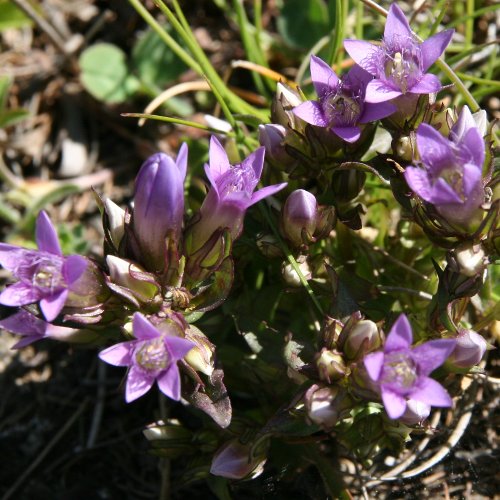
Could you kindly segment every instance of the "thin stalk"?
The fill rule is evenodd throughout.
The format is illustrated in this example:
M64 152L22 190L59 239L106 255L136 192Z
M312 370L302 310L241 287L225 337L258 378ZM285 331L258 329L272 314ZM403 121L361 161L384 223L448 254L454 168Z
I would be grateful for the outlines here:
M357 39L361 40L363 39L364 25L364 6L362 2L357 2L356 5L356 19L355 34Z
M472 46L474 27L474 17L473 17L475 9L475 4L474 0L466 0L466 15L468 16L465 22L465 43L467 48Z
M449 6L449 4L448 0L441 0L437 8L439 9L439 13L431 27L429 34L429 36L432 36L437 30Z
M453 28L465 22L469 19L479 17L486 13L498 10L498 3L494 3L494 4L478 9L475 12L459 17L446 25L446 28Z
M340 48L342 44L343 37L344 15L344 0L334 0L334 11L335 15L334 24L331 40L332 40L327 60L331 66L336 63L340 52Z
M460 72L457 71L456 73L461 79L482 85L488 85L494 87L495 87L500 90L500 81L496 80L492 80L478 77Z

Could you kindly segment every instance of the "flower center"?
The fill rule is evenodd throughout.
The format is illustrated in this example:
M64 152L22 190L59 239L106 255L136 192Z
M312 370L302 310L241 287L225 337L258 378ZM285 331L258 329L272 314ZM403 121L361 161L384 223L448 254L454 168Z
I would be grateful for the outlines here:
M382 45L384 52L383 65L383 72L380 76L387 82L392 84L404 94L416 84L420 79L422 75L421 49L419 45L410 38L399 43L392 41L388 44L385 40Z
M242 165L235 165L225 172L218 180L217 185L219 193L222 198L232 193L240 192L244 192L251 195L258 181L255 177L254 169L250 168L246 168Z
M418 377L416 364L408 354L403 352L395 352L384 355L384 363L381 380L382 384L388 386L399 394L403 394L409 391L414 385Z
M142 342L135 350L135 358L138 365L145 370L157 372L166 369L169 363L169 355L162 337L158 337L153 339Z
M344 87L336 91L326 95L322 100L323 111L328 119L330 127L339 126L354 126L357 122L362 111L361 106L362 101L361 96L357 95L350 89L344 86Z
M52 292L58 288L65 287L65 282L61 272L63 261L60 257L52 255L50 257L37 253L27 258L24 262L20 262L15 272L21 281L28 283L34 288L37 288L44 292Z

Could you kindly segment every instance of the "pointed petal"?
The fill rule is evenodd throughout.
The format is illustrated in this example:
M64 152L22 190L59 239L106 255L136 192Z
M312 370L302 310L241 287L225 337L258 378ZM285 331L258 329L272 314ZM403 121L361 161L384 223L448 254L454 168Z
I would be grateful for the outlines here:
M384 351L378 351L373 353L366 355L364 359L364 364L368 374L373 381L378 381L382 370L384 358Z
M310 62L310 68L311 76L316 92L319 97L331 92L338 86L339 79L333 70L328 64L318 57L312 54Z
M300 118L310 124L321 127L325 127L328 126L328 121L324 114L321 106L318 102L314 101L306 101L301 104L293 109L293 113Z
M427 170L422 168L414 167L406 167L404 174L405 179L409 186L412 191L424 200L428 202L432 202L431 194L432 192L432 186L430 178Z
M423 163L431 167L443 168L449 164L450 158L453 158L453 151L452 146L449 141L430 125L422 123L418 126L416 140L419 153Z
M7 288L0 293L0 304L8 306L19 306L29 304L36 302L40 299L40 295L38 291L32 287L22 282L18 282L6 287Z
M211 136L209 150L209 166L211 173L211 177L216 183L220 176L230 169L230 165L228 157L226 152L222 145L219 141L215 136Z
M287 182L278 184L265 187L253 193L250 201L247 206L247 207L251 206L255 204L266 197L271 196L283 189L287 186Z
M396 419L402 416L406 409L406 399L392 391L382 387L381 391L381 395L384 406L388 415L392 419Z
M393 99L403 94L400 90L394 90L381 80L375 79L368 83L366 90L365 99L366 103L381 103Z
M132 358L134 347L137 341L129 341L125 342L119 343L105 349L98 354L99 358L105 362L114 366L129 366L132 362Z
M387 337L384 349L385 352L388 352L398 350L408 349L412 342L413 338L411 326L405 314L401 314L393 325Z
M359 127L353 126L355 127L332 127L332 131L339 137L347 142L352 143L358 140L361 134L361 131Z
M29 251L17 246L4 243L0 243L0 265L6 269L12 272L18 267L19 263L23 258L23 254Z
M482 174L481 169L474 165L468 164L463 165L463 184L464 194L467 200L469 200L473 203L477 202L477 206L481 205L484 201L484 188L482 180ZM479 198L477 200L474 198Z
M359 86L365 88L368 83L373 79L374 76L357 64L355 64L349 71L345 77L345 80L349 82L350 84L354 84Z
M461 111L456 122L452 127L450 131L450 139L457 143L461 142L467 131L472 128L476 128L477 126L468 106L464 106Z
M172 336L165 336L164 340L170 355L171 360L176 361L183 358L195 345L194 343L190 341L183 338Z
M470 156L470 162L477 166L481 170L484 162L485 156L485 147L483 139L478 129L474 127L469 129L464 135L462 140L460 143L461 148L465 147L467 151Z
M59 242L56 230L46 212L42 210L37 217L36 226L36 239L39 250L62 256L62 251Z
M456 339L440 339L426 342L412 349L411 354L411 358L416 362L420 369L420 373L426 376L443 364L453 351L456 345Z
M442 54L450 42L454 32L453 28L436 34L423 42L420 47L421 48L423 71L425 72Z
M181 175L181 178L184 180L186 176L187 170L188 151L188 147L186 143L182 143L177 156L176 163L177 166Z
M248 191L252 192L260 179L262 172L264 163L265 151L265 147L259 147L247 157L242 161L241 165L245 171L251 169L253 169L255 176L255 184L252 186L248 186Z
M205 163L204 168L205 173L209 181L210 185L212 189L209 191L215 193L216 199L219 200L219 197L220 198L216 179L213 175L210 165L207 163Z
M52 321L58 316L65 304L68 294L68 289L63 289L49 296L43 297L40 301L40 307L47 321Z
M125 398L127 403L129 403L139 398L151 389L155 379L154 375L134 365L132 365L129 371L126 384Z
M363 112L359 119L359 123L369 123L384 118L392 114L397 110L396 106L388 102L382 102L377 104L371 103L365 103Z
M19 335L34 337L35 340L44 337L47 329L48 323L40 319L23 309L22 309L14 314L0 321L0 327L6 330Z
M404 40L413 36L408 22L404 14L397 4L393 3L390 7L388 13L384 31L384 39L389 41L395 38L398 40Z
M33 343L42 339L43 337L38 336L34 335L30 335L23 337L10 348L13 349L21 349Z
M348 39L343 41L345 49L351 58L362 68L373 75L377 75L377 68L375 67L374 60L376 60L381 50L379 47L368 42L360 40L354 40Z
M443 178L439 178L432 187L428 201L436 205L440 205L453 203L457 203L462 204L463 202L460 196L454 190Z
M159 337L162 334L140 313L136 312L133 317L133 330L134 336L138 339L143 340L147 340Z
M442 87L440 81L437 76L429 73L423 75L419 82L409 89L408 92L416 94L429 94L438 92Z
M452 399L443 386L433 379L424 376L419 382L417 387L410 395L411 399L425 403L432 406L443 407L451 407L453 403Z
M87 267L88 263L84 257L77 255L69 255L65 260L63 265L62 272L65 282L70 285L80 278L83 273Z
M168 397L174 400L178 401L180 398L180 380L179 371L177 365L174 363L169 366L167 370L160 375L157 379L158 385L161 391Z

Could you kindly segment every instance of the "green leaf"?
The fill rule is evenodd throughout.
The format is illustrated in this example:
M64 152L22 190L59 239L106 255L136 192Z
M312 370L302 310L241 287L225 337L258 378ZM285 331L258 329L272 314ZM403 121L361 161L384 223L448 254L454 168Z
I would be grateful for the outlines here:
M164 42L157 33L150 29L143 36L139 38L132 51L131 62L132 67L141 81L149 87L162 88L169 83L177 79L179 75L185 71L187 67L184 63ZM164 27L167 32L172 30L168 27Z
M0 31L13 28L19 28L31 25L32 23L31 19L20 9L10 0L0 0Z
M2 109L6 107L8 94L11 84L11 79L10 77L5 75L5 76L0 77L0 109Z
M105 43L101 43L92 46L82 52L79 61L81 72L81 81L87 91L97 99L110 103L118 103L123 102L137 91L140 85L138 80L134 76L129 73L125 54L121 49L111 44Z
M326 3L321 0L287 0L284 4L277 22L278 31L287 43L294 47L305 49L311 48L319 39L328 34L329 28L329 18Z
M29 111L25 109L21 108L6 110L0 110L0 129L14 124L24 119L30 115Z

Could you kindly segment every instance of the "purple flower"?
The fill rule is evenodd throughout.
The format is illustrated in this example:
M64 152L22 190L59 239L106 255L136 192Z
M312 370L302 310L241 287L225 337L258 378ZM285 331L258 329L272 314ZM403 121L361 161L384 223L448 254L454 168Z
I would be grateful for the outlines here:
M134 201L134 208L132 222L134 232L143 255L143 260L157 271L165 270L167 248L166 239L171 238L176 242L180 241L184 211L184 180L186 175L188 150L187 145L183 144L180 149L176 161L163 153L158 153L150 157L142 166L136 179Z
M482 179L482 167L485 156L484 142L468 108L464 107L457 121L450 131L449 139L444 138L441 134L428 124L422 124L418 127L416 140L419 154L424 168L408 167L405 171L405 179L412 190L422 199L434 205L439 213L451 223L468 224L474 219L474 215L479 212L480 206L484 201L485 194Z
M312 125L327 128L347 142L355 142L360 136L361 130L358 125L371 122L389 116L397 109L390 103L380 103L376 105L366 102L365 95L367 86L373 77L359 66L355 66L340 80L330 66L319 58L313 55L310 62L310 69L313 83L319 99L315 101L307 101L294 108L295 115Z
M79 255L63 256L55 229L46 213L42 210L37 218L36 229L36 239L39 250L31 250L8 244L0 243L0 265L12 272L19 281L7 287L0 295L0 304L11 306L20 306L40 302L40 307L46 319L50 322L57 317L64 306L70 291L84 272L87 266L87 260Z
M297 189L290 194L285 202L282 211L282 231L286 238L291 241L294 245L299 246L303 243L313 241L313 235L316 228L318 216L318 205L315 196L307 191L302 189Z
M460 329L458 336L456 338L456 346L450 356L448 361L451 366L463 369L468 369L480 363L487 349L488 344L481 335L472 330L464 329Z
M408 400L421 402L431 406L444 407L452 407L452 401L445 389L437 382L428 376L431 372L444 363L455 347L456 343L453 339L432 340L411 349L413 337L410 323L403 313L394 324L388 335L383 351L378 351L367 355L364 359L364 364L370 378L378 385L383 403L388 415L392 419L397 419L405 413Z
M375 77L368 85L366 91L366 101L372 103L380 103L408 93L415 94L424 94L435 93L441 89L440 80L434 75L426 72L444 51L451 39L454 30L448 30L438 33L422 43L418 42L407 21L402 11L396 4L392 4L389 10L385 27L383 40L380 46L359 40L344 40L345 49L355 62Z
M44 338L51 338L59 340L70 340L81 333L80 330L71 328L53 325L37 317L23 309L0 321L0 327L11 332L22 336L23 338L16 343L12 348L19 349Z
M152 386L156 380L161 391L167 396L175 400L180 400L180 378L177 361L181 359L194 347L193 343L178 336L180 328L173 320L162 324L162 331L157 330L141 313L135 313L133 317L133 330L136 340L119 343L102 351L99 356L102 360L115 366L130 366L126 384L126 401L131 402L145 394Z
M189 236L188 251L192 254L204 245L217 230L229 230L232 240L236 239L242 231L244 215L248 208L264 198L274 194L285 187L286 183L268 186L253 193L261 177L264 161L264 148L260 147L239 164L232 166L223 147L213 135L210 142L209 157L209 164L205 164L205 171L211 185L210 189L200 209L200 218L191 228Z

